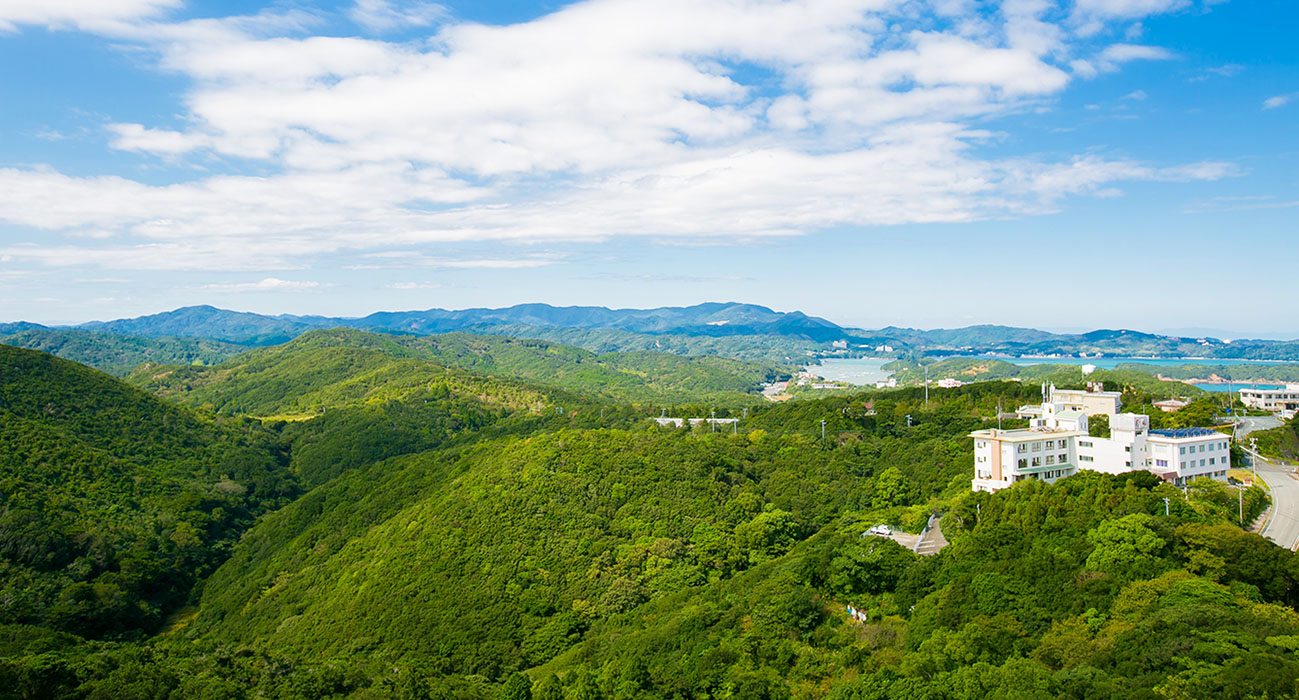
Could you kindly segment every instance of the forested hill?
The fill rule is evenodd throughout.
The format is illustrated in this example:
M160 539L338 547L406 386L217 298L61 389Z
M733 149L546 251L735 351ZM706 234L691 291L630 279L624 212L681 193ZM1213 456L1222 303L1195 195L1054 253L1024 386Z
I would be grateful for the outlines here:
M602 307L556 307L544 304L524 304L500 309L430 310L401 312L380 312L359 318L308 316L270 316L198 306L136 318L84 324L79 328L145 336L206 337L253 345L280 343L312 329L342 327L423 335L507 325L536 328L608 329L650 334L668 333L703 336L768 335L820 342L841 339L845 334L841 328L825 320L796 312L778 312L755 304L707 303L688 307L664 307L652 309L610 309Z
M190 587L219 563L256 516L287 503L298 492L274 437L248 421L215 422L166 403L99 372L39 352L0 346L0 621L39 624L92 637L156 628L165 614L187 599Z
M130 378L136 385L191 405L208 406L220 412L260 415L313 414L343 403L375 399L396 386L430 381L448 368L468 371L481 375L527 380L535 384L607 400L666 403L709 401L728 403L751 401L761 384L783 375L776 367L710 357L688 358L649 351L598 355L576 348L539 341L455 333L431 337L395 336L344 329L314 331L283 345L251 351L214 367L143 367Z
M1005 698L1294 698L1299 672L1299 557L1239 527L1263 511L1265 492L1199 480L1184 492L1144 472L1114 477L1088 471L1051 486L1031 480L996 494L970 493L971 430L997 425L995 412L1036 397L1038 386L992 381L924 394L919 388L752 405L733 432L662 428L614 393L703 391L754 366L681 361L649 377L656 355L610 359L543 342L469 336L389 336L343 329L308 333L290 344L253 351L214 368L156 367L133 378L157 392L220 411L215 419L143 394L105 375L40 353L2 348L4 504L0 520L0 698L453 698L457 700L597 700L703 698L915 700ZM931 558L865 532L879 522L917 533L936 511L951 545ZM574 390L517 376L561 376Z
M595 352L653 348L688 355L712 354L743 359L780 360L802 356L809 349L832 351L831 343L847 343L846 352L870 352L884 344L898 353L941 355L959 354L1109 356L1197 357L1299 360L1299 341L1239 340L1159 334L1127 329L1100 329L1084 333L1062 334L1027 328L990 325L925 330L892 326L871 330L845 327L798 311L780 312L762 306L738 303L705 303L692 306L645 309L610 309L602 307L557 307L544 304L524 304L499 309L427 310L376 313L357 318L283 315L275 316L196 306L140 317L82 324L75 329L151 338L205 338L252 346L280 344L312 330L337 327L425 336L457 331L544 339L578 345ZM10 331L0 324L0 334L15 332L33 324L9 324Z
M118 377L125 376L141 364L148 362L164 364L216 364L247 350L247 347L209 338L146 337L115 334L74 329L52 329L34 324L11 324L0 327L0 344L42 351L95 368Z

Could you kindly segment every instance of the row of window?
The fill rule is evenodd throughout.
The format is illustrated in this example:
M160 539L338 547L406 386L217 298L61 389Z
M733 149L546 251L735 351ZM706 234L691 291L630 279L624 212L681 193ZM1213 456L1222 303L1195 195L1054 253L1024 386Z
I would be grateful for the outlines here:
M1025 469L1030 466L1035 467L1043 466L1043 457L1032 457L1031 460L1027 459L1019 459L1017 464L1020 469ZM1067 453L1062 453L1058 455L1045 455L1045 465L1052 465L1057 463L1064 464L1068 463L1068 457Z
M1211 451L1219 449L1224 450L1228 449L1229 442L1223 441L1224 442L1207 443L1207 449ZM1195 453L1197 445L1184 445L1180 447L1179 454L1184 455L1191 453ZM1197 451L1203 454L1206 450L1206 444L1200 444Z
M1025 475L1021 474L1013 477L1012 481L1017 482L1026 479L1048 480L1060 478L1068 474L1069 470L1051 470L1042 473Z
M1030 451L1039 452L1044 450L1049 451L1057 448L1057 442L1059 448L1063 449L1067 448L1067 440L1062 439L1060 440L1048 440L1044 442L1020 443L1017 446L1017 453L1026 453Z

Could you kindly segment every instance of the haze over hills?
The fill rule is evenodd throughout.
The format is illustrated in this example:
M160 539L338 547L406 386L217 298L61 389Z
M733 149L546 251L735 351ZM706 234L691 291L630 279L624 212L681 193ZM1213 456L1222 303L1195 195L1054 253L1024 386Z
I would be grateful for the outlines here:
M1165 357L1208 357L1228 359L1299 359L1299 341L1244 339L1227 341L1210 337L1170 336L1125 329L1100 329L1084 333L1062 334L1032 329L992 325L926 330L890 326L874 330L841 327L830 321L798 312L778 312L762 306L736 303L706 303L693 306L646 309L610 309L602 307L556 307L544 304L525 304L499 309L483 309L382 312L359 318L284 315L274 316L197 306L141 317L83 324L74 329L150 338L202 338L249 346L279 344L314 329L338 327L417 335L460 331L548 339L606 351L664 348L679 354L709 354L756 359L754 353L766 352L765 359L799 356L837 341L863 352L885 344L899 351L923 354L1130 355ZM0 325L0 334L41 333L43 327L32 324Z

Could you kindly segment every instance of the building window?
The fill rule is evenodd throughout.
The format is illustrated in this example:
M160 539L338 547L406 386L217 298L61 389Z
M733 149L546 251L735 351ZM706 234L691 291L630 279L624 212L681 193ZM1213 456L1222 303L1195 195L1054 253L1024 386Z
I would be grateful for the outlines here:
M1049 450L1054 449L1055 444L1054 441L1045 441L1045 449Z
M1200 459L1199 462L1199 466L1201 467L1205 467L1206 465L1206 460L1204 459Z
M1131 446L1125 446L1125 451L1126 453L1130 453L1131 451Z
M1058 461L1063 464L1064 463L1068 461L1067 458L1067 454L1065 453L1061 453L1058 458Z
M1044 462L1048 465L1053 465L1055 462L1055 456L1053 455L1047 455L1046 458L1046 462Z
M1018 462L1018 468L1023 469L1027 468L1027 460L1025 459L1020 459Z
M976 441L976 447L981 449L982 448L986 447L986 442L982 441Z
M1215 458L1211 457L1208 461L1210 466L1214 466L1216 462Z
M1179 454L1184 455L1186 454L1186 447L1182 445L1179 449Z
M1079 459L1080 462L1094 462L1093 457L1089 456L1084 456L1080 455L1078 459Z
M1034 442L1036 443L1032 443L1032 451L1037 452L1037 451L1041 451L1043 445L1039 442Z
M1093 447L1093 442L1089 441L1079 441L1078 445L1081 447L1089 448Z
M1017 450L1020 454L1021 453L1027 452L1027 448L1028 448L1027 444L1020 443L1022 444L1017 445Z
M1031 462L1031 466L1036 467L1041 466L1041 457L1033 457Z
M1200 445L1199 448L1199 452L1203 453L1205 450L1205 445Z
M1168 467L1168 461L1163 459L1156 459L1155 462L1157 467Z

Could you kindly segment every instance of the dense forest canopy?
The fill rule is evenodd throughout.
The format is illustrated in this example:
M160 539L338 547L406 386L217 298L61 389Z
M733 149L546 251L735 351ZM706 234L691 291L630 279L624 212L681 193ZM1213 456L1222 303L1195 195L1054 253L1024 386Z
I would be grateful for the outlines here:
M143 365L130 379L150 395L86 368L26 350L0 354L0 432L5 448L0 576L0 697L38 698L889 698L1294 698L1299 674L1299 559L1241 527L1268 506L1265 492L1200 480L1184 492L1141 472L1115 477L1085 472L1054 485L1028 481L998 494L970 493L971 430L997 425L997 412L1040 399L1037 382L983 382L949 390L899 389L762 405L744 393L778 370L736 361L642 353L603 355L543 342L457 334L419 338L331 329L239 356L214 367ZM950 546L923 557L887 538L863 536L876 523L918 533L937 512ZM1098 374L1135 411L1164 397L1143 373ZM1182 412L1150 415L1164 427L1210 423L1222 406L1198 395ZM676 429L649 420L667 409L678 415L728 415L739 423Z

